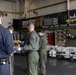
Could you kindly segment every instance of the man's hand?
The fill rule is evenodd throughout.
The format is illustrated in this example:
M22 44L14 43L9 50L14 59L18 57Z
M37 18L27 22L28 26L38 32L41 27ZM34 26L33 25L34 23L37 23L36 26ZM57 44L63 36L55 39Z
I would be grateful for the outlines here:
M14 50L13 53L21 53L21 49L22 50L20 46L14 46L13 49Z
M21 51L21 47L17 46L15 46L14 49L16 49L20 52Z
M12 56L13 56L13 52L12 54L9 55Z
M19 52L21 51L21 47L17 46L16 48L17 48Z

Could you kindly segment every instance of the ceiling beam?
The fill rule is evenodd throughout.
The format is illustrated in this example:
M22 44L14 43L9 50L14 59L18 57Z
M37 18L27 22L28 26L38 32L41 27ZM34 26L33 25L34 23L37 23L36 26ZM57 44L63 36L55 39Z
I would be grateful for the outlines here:
M66 0L64 1L53 4L41 7L29 10L28 12L30 12L42 9L50 7L61 4L68 2ZM76 1L74 0L69 0L72 1Z
M18 0L0 0L3 1L7 1L12 2L16 2Z

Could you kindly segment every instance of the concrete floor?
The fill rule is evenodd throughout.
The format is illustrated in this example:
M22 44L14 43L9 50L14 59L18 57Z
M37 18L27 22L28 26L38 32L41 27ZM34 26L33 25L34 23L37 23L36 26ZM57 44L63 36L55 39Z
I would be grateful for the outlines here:
M76 61L64 60L63 60L59 59L61 60L53 58L48 58L47 63L47 75L76 75ZM26 56L23 56L15 55L15 75L27 75L26 70L27 65L26 62Z

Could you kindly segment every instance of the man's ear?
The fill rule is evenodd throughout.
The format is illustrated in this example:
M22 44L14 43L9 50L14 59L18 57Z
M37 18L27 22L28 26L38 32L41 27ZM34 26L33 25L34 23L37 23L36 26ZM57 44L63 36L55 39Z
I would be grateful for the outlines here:
M3 20L3 18L1 16L0 19L1 23Z

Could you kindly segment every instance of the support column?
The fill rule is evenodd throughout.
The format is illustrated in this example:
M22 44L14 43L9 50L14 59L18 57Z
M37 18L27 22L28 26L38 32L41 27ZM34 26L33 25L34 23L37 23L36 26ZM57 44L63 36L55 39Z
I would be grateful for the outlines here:
M67 19L69 19L70 15L70 0L67 0Z

